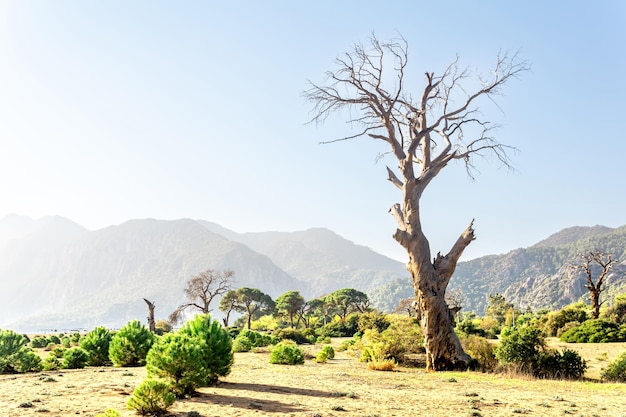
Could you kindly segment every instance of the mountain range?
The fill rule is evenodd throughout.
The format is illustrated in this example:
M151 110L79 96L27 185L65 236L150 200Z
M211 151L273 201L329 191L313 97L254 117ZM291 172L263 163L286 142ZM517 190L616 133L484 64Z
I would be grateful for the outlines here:
M237 233L209 221L185 219L169 221L151 219L131 220L122 224L91 231L63 217L47 217L37 220L11 214L0 221L0 327L36 332L48 329L90 329L98 325L115 328L132 319L144 320L147 310L143 297L155 302L157 319L166 317L184 300L184 286L192 276L207 269L235 271L233 287L247 286L259 289L274 298L288 290L299 290L307 300L342 288L355 288L368 293L373 306L391 312L400 299L413 295L408 274L403 264L347 240L327 229L317 228L295 232ZM459 288L464 297L464 310L483 313L489 293L502 293L510 301L522 308L555 308L583 298L586 292L580 274L568 266L575 261L578 254L594 251L610 253L619 260L606 280L606 300L626 289L626 226L615 229L601 226L567 228L530 247L517 249L506 254L487 256L459 263L449 289ZM215 302L213 314L219 316Z

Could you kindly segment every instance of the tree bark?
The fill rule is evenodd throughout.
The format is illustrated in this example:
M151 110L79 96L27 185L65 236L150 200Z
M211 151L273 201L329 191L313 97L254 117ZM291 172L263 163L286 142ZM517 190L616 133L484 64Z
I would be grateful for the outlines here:
M148 316L147 318L150 332L154 333L156 330L155 316L154 313L155 307L155 303L148 300L144 298L144 301L147 303L148 307Z

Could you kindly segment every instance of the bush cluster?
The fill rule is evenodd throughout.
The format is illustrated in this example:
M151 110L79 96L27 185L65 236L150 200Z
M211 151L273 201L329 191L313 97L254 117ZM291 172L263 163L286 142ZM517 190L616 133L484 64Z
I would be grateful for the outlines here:
M593 319L586 321L579 325L568 330L561 335L561 340L566 342L575 343L596 343L619 342L626 341L626 325L622 325L602 319Z
M578 379L584 375L587 365L577 352L567 349L562 352L554 350L548 350L541 330L533 327L523 327L512 331L502 337L501 343L495 349L495 356L502 367L518 372L544 378Z
M43 366L40 357L33 352L31 348L27 346L27 339L23 336L11 330L2 330L0 333L0 374L9 373L15 373L36 372L41 370Z

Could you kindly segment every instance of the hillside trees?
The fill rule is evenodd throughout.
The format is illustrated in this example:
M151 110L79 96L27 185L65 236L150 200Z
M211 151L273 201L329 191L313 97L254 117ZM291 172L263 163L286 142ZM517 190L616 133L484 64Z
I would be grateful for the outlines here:
M382 42L372 35L368 45L356 44L352 50L336 60L337 69L327 72L327 83L323 85L313 83L303 96L313 104L313 116L310 122L323 123L332 113L348 114L350 124L362 127L354 134L338 138L329 142L349 140L364 137L380 141L387 146L387 153L393 156L398 164L396 168L387 167L388 180L401 191L401 202L392 206L390 212L398 223L394 238L406 251L409 257L407 268L411 275L417 303L421 314L421 324L424 335L428 370L466 368L471 359L463 350L453 328L453 319L445 299L446 289L464 249L475 239L473 219L446 254L439 253L433 259L428 239L423 231L420 205L422 194L435 177L452 161L462 161L471 177L475 158L491 154L506 166L510 166L507 152L510 148L496 141L491 135L493 126L481 116L476 103L481 99L492 100L502 89L506 83L528 69L528 65L515 55L498 55L495 66L488 77L479 79L478 83L470 85L468 71L459 68L458 58L439 75L432 72L426 73L426 83L422 91L412 96L407 87L408 46L404 39Z
M324 298L325 303L335 309L342 321L346 319L347 314L351 312L358 312L363 313L369 308L369 301L366 294L353 288L345 288L333 292Z
M250 329L253 316L257 314L266 314L273 313L275 307L275 303L270 296L255 288L243 287L233 291L233 295L229 296L234 300L232 307L233 310L240 313L245 313L247 318L247 328Z
M286 292L277 298L275 302L275 306L279 313L283 312L289 317L290 327L294 328L294 318L302 309L305 304L305 300L303 296L298 292L300 291L292 290Z
M604 290L602 287L604 279L610 270L612 265L616 262L613 258L611 254L605 254L601 252L589 252L588 254L580 256L580 263L571 267L584 271L586 282L585 287L590 293L592 308L592 318L595 319L599 318L601 302L599 297ZM598 274L594 282L593 274Z
M179 321L184 310L190 307L197 309L204 315L212 311L208 308L215 297L225 293L231 289L230 281L234 275L234 271L227 269L222 272L216 271L212 269L207 269L192 277L188 282L185 290L185 294L189 302L179 306L170 314L169 319L173 324Z

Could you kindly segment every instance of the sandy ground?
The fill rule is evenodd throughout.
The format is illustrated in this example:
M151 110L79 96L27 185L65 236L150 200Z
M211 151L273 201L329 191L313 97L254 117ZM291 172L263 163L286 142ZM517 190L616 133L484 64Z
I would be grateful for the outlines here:
M330 417L347 416L373 417L402 416L510 416L520 414L539 416L607 416L626 417L626 384L605 384L594 382L545 381L468 372L458 373L429 373L419 369L398 367L394 372L373 371L344 352L338 352L336 358L325 364L318 364L308 360L301 366L270 365L267 352L253 353L235 354L235 364L230 375L222 379L217 386L201 389L197 397L177 401L170 410L170 416L182 417L192 410L205 417L214 416L310 416ZM125 409L129 396L145 376L145 368L89 368L82 370L69 370L21 375L0 375L0 416L94 416L110 407L125 416L133 416L135 412ZM587 345L580 345L597 355L607 350ZM318 347L308 347L313 353ZM616 353L619 349L625 346L615 346Z

